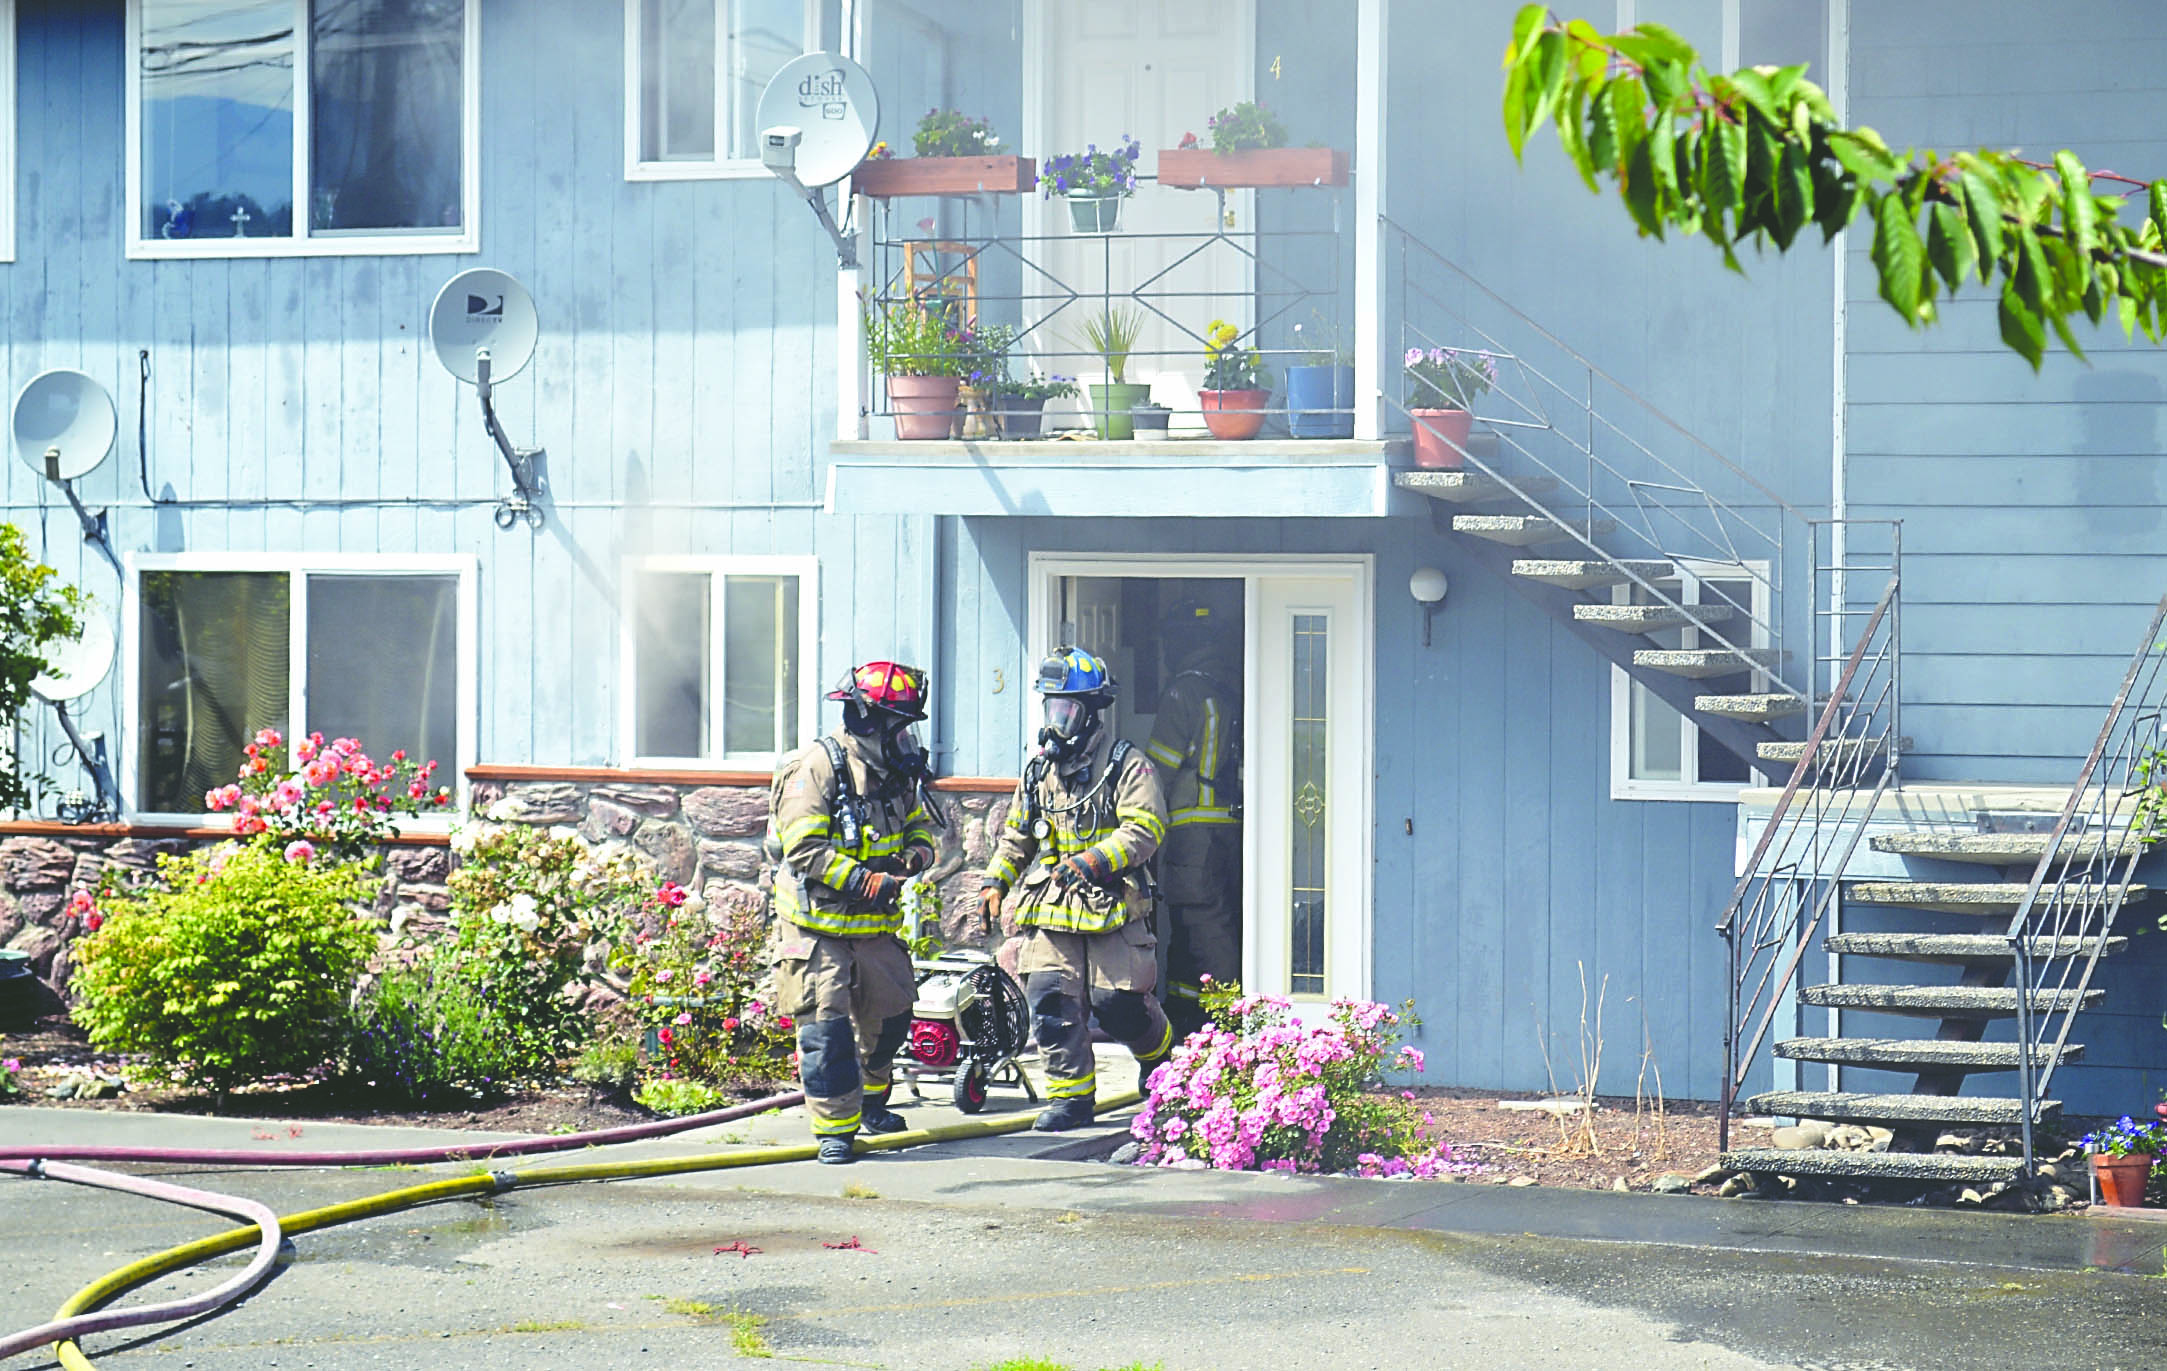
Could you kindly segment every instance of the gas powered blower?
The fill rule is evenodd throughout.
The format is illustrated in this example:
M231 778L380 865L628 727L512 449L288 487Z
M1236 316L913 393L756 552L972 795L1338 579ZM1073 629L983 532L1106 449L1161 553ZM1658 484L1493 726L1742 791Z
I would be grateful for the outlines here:
M966 1114L983 1110L991 1084L1018 1084L1033 1104L1039 1096L1019 1062L1027 1041L1028 1017L1025 996L1015 980L987 953L973 949L951 949L925 960L913 960L917 989L905 1052L898 1064L915 1097L924 1098L921 1081L950 1080L954 1105Z

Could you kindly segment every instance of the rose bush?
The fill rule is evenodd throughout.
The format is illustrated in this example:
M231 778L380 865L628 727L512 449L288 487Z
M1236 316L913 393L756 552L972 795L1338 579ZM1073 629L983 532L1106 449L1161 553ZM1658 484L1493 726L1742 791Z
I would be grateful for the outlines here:
M1422 1119L1411 1104L1374 1094L1386 1071L1422 1071L1421 1051L1397 1043L1404 1016L1377 1002L1335 1000L1326 1023L1304 1023L1283 996L1240 994L1238 987L1206 984L1205 1004L1211 1023L1176 1046L1168 1060L1153 1071L1131 1134L1141 1145L1138 1164L1421 1177L1467 1174L1479 1169L1443 1143L1430 1143L1421 1134Z
M610 957L611 972L621 979L634 1012L651 1039L651 1076L731 1084L778 1080L790 1075L795 1022L777 1012L761 988L766 972L766 919L758 898L746 892L709 902L673 883L663 883L633 921Z
M234 783L205 792L205 804L212 812L232 812L235 834L277 850L287 862L309 862L320 855L358 861L396 833L394 816L440 811L451 805L450 789L431 785L437 762L415 763L400 749L386 763L375 762L352 737L326 741L319 732L297 742L291 753L298 766L289 770L284 759L284 739L277 729L265 728L244 749L245 759Z

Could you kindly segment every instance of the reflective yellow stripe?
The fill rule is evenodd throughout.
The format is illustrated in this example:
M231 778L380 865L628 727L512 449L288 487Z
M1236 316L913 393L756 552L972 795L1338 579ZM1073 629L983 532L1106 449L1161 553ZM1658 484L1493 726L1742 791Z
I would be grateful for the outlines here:
M984 879L989 883L994 883L1004 886L1012 886L1019 873L1014 863L1005 857L1000 857L991 862L984 873Z
M854 913L842 910L822 909L804 903L779 883L776 890L775 911L778 916L809 930L834 936L857 937L899 932L903 922L901 912L869 911Z
M1095 1071L1080 1078L1065 1078L1048 1075L1046 1092L1049 1097L1058 1099L1090 1096L1095 1093Z
M1170 817L1169 827L1178 827L1201 824L1238 825L1240 820L1231 809L1223 807L1208 807L1199 806L1174 811Z
M1125 823L1132 823L1142 828L1156 841L1162 841L1165 835L1165 823L1153 810L1141 808L1125 808L1118 811L1118 818Z
M1030 904L1016 911L1016 920L1022 925L1083 934L1100 933L1122 926L1132 917L1128 905L1124 902L1111 912L1102 913L1086 908L1047 904Z
M1213 784L1217 777L1220 754L1220 712L1216 701L1208 696L1205 701L1205 726L1198 759L1198 773L1205 802L1210 803Z
M1163 766L1170 768L1178 768L1184 759L1181 754L1153 740L1145 749L1148 756Z
M778 838L786 849L811 836L832 834L831 820L823 814L801 819L785 827Z
M1200 1000L1202 991L1200 983L1178 982L1171 983L1170 992L1172 998L1191 1000Z
M1141 1059L1154 1061L1167 1055L1171 1050L1173 1032L1171 1022L1167 1021L1158 1045L1141 1055Z
M862 1111L852 1113L847 1119L835 1120L813 1120L812 1131L815 1136L831 1136L856 1133L862 1122Z

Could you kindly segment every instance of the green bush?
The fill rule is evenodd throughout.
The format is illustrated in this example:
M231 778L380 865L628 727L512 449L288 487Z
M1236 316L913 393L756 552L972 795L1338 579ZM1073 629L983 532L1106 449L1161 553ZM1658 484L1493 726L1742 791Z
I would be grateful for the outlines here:
M660 1075L723 1084L779 1081L790 1077L789 1056L795 1045L795 1024L763 997L761 986L766 970L766 918L758 899L748 894L729 895L710 903L673 884L664 884L626 928L626 937L610 952L610 969L623 980L630 1008L652 1048Z
M721 1090L698 1081L678 1079L654 1079L643 1082L632 1092L635 1102L656 1113L668 1116L680 1116L705 1112L722 1107L728 1099Z
M455 977L439 975L429 959L410 967L393 967L378 977L356 1000L341 1054L341 1073L350 1081L370 1089L387 1101L428 1106L458 1103L499 1093L524 1075L517 1045L500 1015L479 990Z
M161 858L159 883L129 895L109 898L96 912L95 931L78 941L73 952L80 966L71 984L81 999L74 1016L102 1049L142 1055L181 1079L222 1091L244 1081L316 1069L339 1044L353 987L377 941L372 925L348 906L372 893L366 876L348 865L287 862L266 849L228 847Z

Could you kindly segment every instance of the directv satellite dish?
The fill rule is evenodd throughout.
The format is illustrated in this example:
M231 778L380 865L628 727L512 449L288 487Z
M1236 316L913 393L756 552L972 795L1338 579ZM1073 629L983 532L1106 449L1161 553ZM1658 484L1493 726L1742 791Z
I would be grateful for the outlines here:
M870 75L853 60L834 54L813 51L786 63L765 87L757 107L755 126L762 131L763 159L770 169L806 188L823 187L842 180L863 161L876 139L879 120L879 99ZM779 166L773 136L795 129L794 157L787 166Z
M479 356L486 349L490 379L503 382L523 370L533 357L539 337L538 317L532 296L518 280L504 271L477 267L454 276L437 294L429 315L429 334L439 360L454 376L471 384L481 384Z
M105 679L111 668L115 653L114 630L103 616L93 610L86 613L81 634L56 645L49 653L46 673L31 681L31 690L43 699L56 704L75 699L87 693Z
M117 413L110 393L96 379L78 370L54 369L37 374L19 393L13 410L12 427L18 457L38 475L51 481L73 481L96 469L112 451L117 433Z

